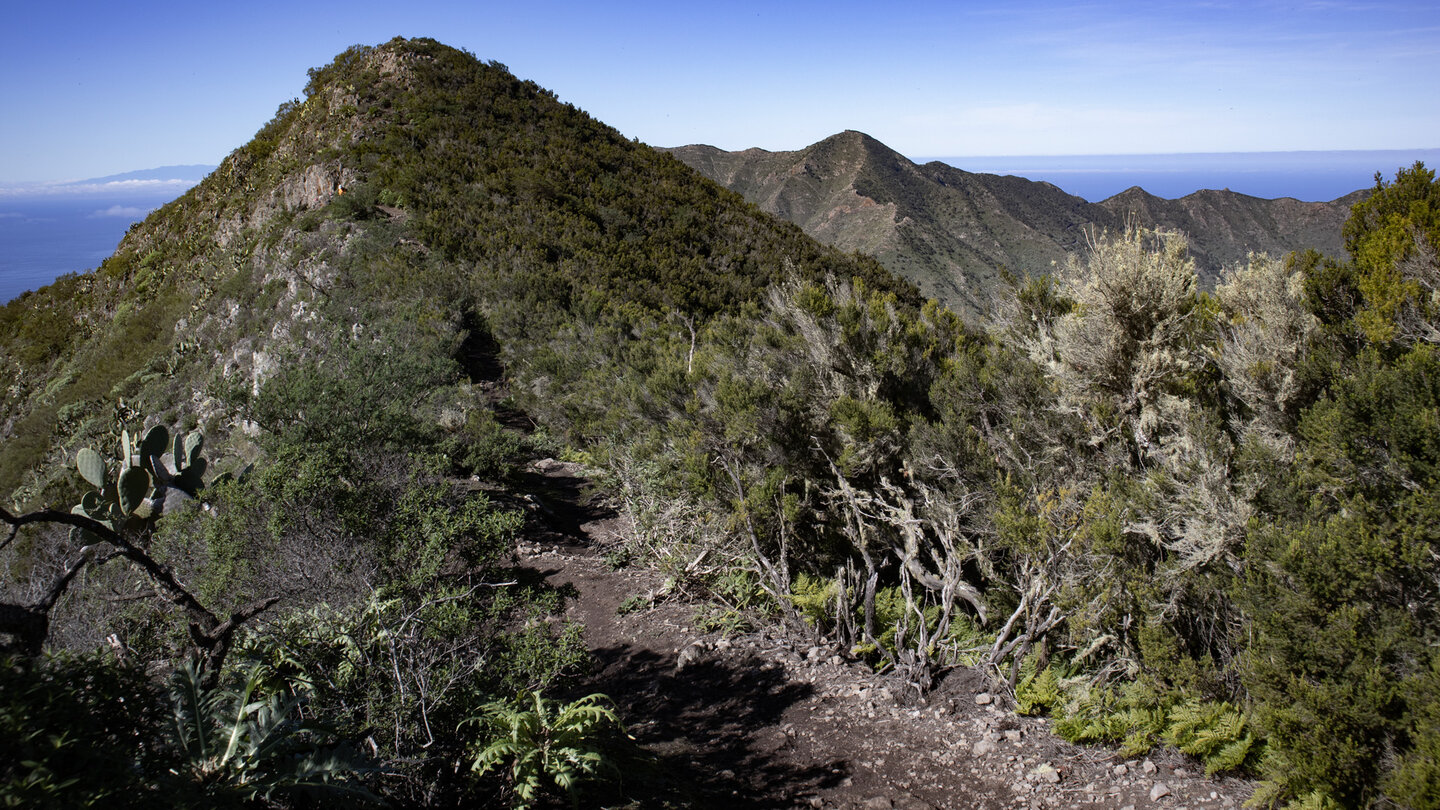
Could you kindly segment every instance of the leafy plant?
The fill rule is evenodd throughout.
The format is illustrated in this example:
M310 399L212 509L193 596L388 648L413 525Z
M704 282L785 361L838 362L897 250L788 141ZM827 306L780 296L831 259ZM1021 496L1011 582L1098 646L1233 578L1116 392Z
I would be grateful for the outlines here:
M838 583L834 580L827 580L802 572L793 581L791 591L786 597L800 612L807 622L816 627L823 627L829 622L833 620L834 602L838 595Z
M646 595L638 594L634 594L627 598L617 607L617 615L626 615L633 613L642 611L650 607L652 603L652 599Z
M612 571L618 571L634 563L636 556L635 550L627 543L615 547L604 554L602 559L608 569Z
M171 738L182 757L186 775L210 797L248 801L304 793L354 801L379 801L355 776L369 769L355 753L340 745L328 744L328 729L300 718L301 698L293 693L261 696L262 668L253 666L240 692L204 688L199 669L188 663L174 674L171 689L175 712Z
M1059 667L1051 665L1037 671L1037 655L1033 654L1021 662L1021 674L1015 689L1016 705L1017 713L1023 715L1034 715L1049 711L1064 701L1064 695L1061 688Z
M497 701L487 704L482 715L466 722L482 723L493 729L497 736L478 751L471 770L480 777L508 762L510 781L515 794L515 807L529 807L552 785L559 788L578 808L581 782L597 778L603 769L611 766L605 754L605 742L617 735L625 735L618 717L604 694L593 694L570 703L563 703L545 698L537 691L510 701Z
M1143 680L1127 683L1117 691L1098 689L1084 682L1072 684L1068 689L1057 665L1053 664L1037 674L1033 670L1022 679L1016 695L1023 713L1049 707L1057 713L1055 732L1073 742L1119 743L1127 756L1140 756L1158 745L1167 744L1203 761L1208 775L1257 766L1264 752L1264 744L1244 713L1227 703L1206 701L1174 691L1157 690Z
M742 612L732 609L711 605L703 605L696 609L693 620L696 629L703 633L719 632L723 635L728 636L750 631L754 626L750 619Z
M76 453L76 467L83 479L96 488L85 494L71 512L90 517L118 532L127 521L157 517L162 509L167 489L174 488L193 498L204 485L203 476L208 463L201 453L205 441L199 432L175 437L172 449L168 429L157 424L137 443L126 430L122 432L117 463L111 465L96 451L86 446ZM162 459L168 450L173 453L173 467L167 467Z
M82 656L62 655L35 659L0 657L0 807L59 808L100 806L111 807L148 807L161 803L152 776L163 773L170 762L157 734L165 719L163 700L141 668L118 663L98 654Z

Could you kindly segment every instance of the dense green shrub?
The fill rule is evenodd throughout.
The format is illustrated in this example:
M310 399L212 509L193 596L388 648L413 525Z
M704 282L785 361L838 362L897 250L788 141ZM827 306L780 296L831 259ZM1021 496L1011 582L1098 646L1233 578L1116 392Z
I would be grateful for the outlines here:
M61 808L98 805L121 807L146 807L163 800L153 779L172 763L160 741L168 711L156 686L139 667L121 664L100 655L64 656L35 660L0 659L0 804L10 807Z

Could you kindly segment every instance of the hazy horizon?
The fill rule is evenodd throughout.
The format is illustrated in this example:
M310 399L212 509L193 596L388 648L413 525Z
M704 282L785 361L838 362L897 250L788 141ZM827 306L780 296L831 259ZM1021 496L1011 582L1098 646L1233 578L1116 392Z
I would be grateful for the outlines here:
M1266 199L1289 197L1304 201L1327 202L1373 186L1375 173L1392 179L1397 170L1421 161L1433 168L1440 164L1440 147L1399 150L1315 150L1082 155L946 156L910 158L916 162L939 161L970 172L1021 176L1031 180L1048 182L1091 202L1098 202L1138 185L1154 196L1175 199L1203 189L1223 189Z
M1375 171L1392 178L1396 169L1424 161L1430 169L1440 168L1440 146L1408 149L1286 150L1214 152L1165 152L975 155L906 155L907 159L919 164L938 160L967 171L995 173L999 168L1024 177L1027 171L1049 173L1133 172L1137 175L1156 172L1206 169L1239 173L1258 171L1360 171L1371 165L1363 187L1371 186ZM136 188L165 185L178 188L177 195L217 167L210 164L179 164L129 170L100 177L76 179L72 177L24 181L0 177L0 199L31 194L55 194L112 193L127 185ZM768 151L788 151L759 146Z

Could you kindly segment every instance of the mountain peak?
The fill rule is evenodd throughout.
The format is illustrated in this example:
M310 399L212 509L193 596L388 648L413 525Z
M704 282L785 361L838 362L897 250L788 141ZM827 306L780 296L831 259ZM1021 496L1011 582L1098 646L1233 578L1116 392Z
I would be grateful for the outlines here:
M850 158L877 160L900 161L907 165L913 165L909 160L878 140L862 132L854 130L846 130L802 149L800 153L839 153Z
M1341 250L1339 233L1353 199L1347 197L1333 203L1301 204L1291 200L1264 200L1226 191L1208 191L1169 201L1135 186L1094 205L1053 185L1020 177L970 173L938 161L919 166L865 133L848 129L795 152L698 153L689 148L674 150L674 155L768 211L796 222L816 237L845 249L870 252L890 269L968 317L978 320L999 288L1001 268L1017 273L1042 272L1084 246L1084 232L1092 227L1117 231L1127 222L1186 231L1202 275L1212 279L1224 265L1240 260L1251 250L1281 253L1307 246L1334 253Z

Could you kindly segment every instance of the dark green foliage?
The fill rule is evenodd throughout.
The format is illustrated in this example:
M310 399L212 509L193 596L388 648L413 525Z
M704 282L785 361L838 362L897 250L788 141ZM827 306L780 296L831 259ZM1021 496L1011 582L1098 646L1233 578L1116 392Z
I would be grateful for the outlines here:
M445 487L417 482L408 487L394 504L389 520L391 530L383 541L387 546L384 550L389 575L412 588L420 588L448 573L471 572L491 569L510 553L524 520L521 512L495 509L483 493L474 493L460 499Z
M1395 341L1406 345L1418 339L1434 340L1433 325L1439 312L1433 299L1433 268L1440 242L1440 185L1435 182L1435 173L1418 162L1411 168L1398 171L1393 182L1386 183L1377 172L1375 191L1355 205L1344 229L1345 247L1351 258L1345 285L1354 287L1350 297L1359 304L1354 314L1354 327L1380 348Z
M140 669L92 655L23 660L0 660L0 806L33 808L114 807L148 807L164 800L152 779L171 763L158 742L167 712L157 688Z
M1351 217L1344 227L1345 248L1358 268L1364 272L1381 271L1399 266L1417 250L1428 246L1432 251L1440 240L1440 188L1435 181L1435 172L1426 168L1423 163L1400 169L1392 182L1387 183L1377 171L1373 193L1353 206Z
M1409 709L1405 731L1409 749L1385 780L1385 793L1403 806L1426 810L1440 809L1440 656L1432 652L1428 669L1408 677L1400 688L1400 699Z
M358 753L334 740L330 730L302 716L303 697L287 684L283 690L265 695L261 668L253 666L237 691L207 688L195 667L187 665L172 675L170 687L173 716L168 740L178 754L177 775L191 782L195 804L210 807L238 807L291 802L304 798L328 803L375 804L379 799L356 780L357 774L372 770Z
M374 593L367 602L342 609L322 607L288 616L247 651L277 677L308 683L312 707L345 735L373 734L383 761L391 763L400 778L391 795L405 802L428 803L436 795L462 797L474 787L456 779L454 764L470 744L470 736L456 733L462 721L493 696L521 690L549 689L580 668L589 656L574 625L553 630L545 618L561 610L557 595L545 588L513 583L450 583L392 597Z
M399 450L427 442L434 425L418 411L433 389L456 381L459 368L443 353L438 354L405 330L382 330L378 334L362 336L359 340L336 336L331 344L316 346L290 362L266 383L247 409L251 417L274 436L289 442L328 444L338 448Z
M448 433L442 445L450 458L455 472L465 476L476 476L483 480L504 480L526 447L523 436L502 426L491 411L478 407L466 414L464 423Z
M379 214L376 206L379 201L379 195L371 186L361 183L344 188L344 193L336 197L329 207L334 216L342 219L355 220L365 220L373 218Z
M326 729L297 715L302 700L292 690L262 695L260 680L251 677L240 694L203 687L199 671L189 665L174 674L169 697L141 670L96 655L5 662L0 672L0 803L7 807L47 808L163 806L181 808L256 807L293 806L294 799L308 797L366 803L376 798L353 778L371 768L357 755L336 744Z
M1417 165L1358 205L1345 233L1353 264L1323 268L1311 277L1311 302L1344 299L1345 307L1319 306L1322 320L1351 329L1349 339L1327 348L1325 393L1299 420L1296 465L1270 481L1264 498L1276 511L1273 521L1251 528L1246 581L1238 593L1247 611L1252 638L1243 673L1270 741L1275 767L1269 773L1292 797L1317 792L1354 807L1389 796L1411 806L1433 806L1435 795L1422 785L1434 762L1432 668L1440 596L1435 575L1436 554L1440 554L1437 413L1440 408L1440 363L1428 334L1435 315L1407 284L1434 270L1434 258L1411 255L1433 241L1434 175ZM1374 768L1380 762L1397 763L1393 772Z

